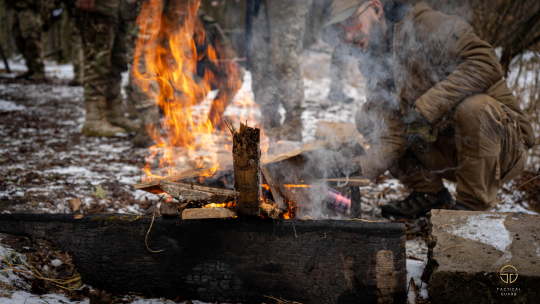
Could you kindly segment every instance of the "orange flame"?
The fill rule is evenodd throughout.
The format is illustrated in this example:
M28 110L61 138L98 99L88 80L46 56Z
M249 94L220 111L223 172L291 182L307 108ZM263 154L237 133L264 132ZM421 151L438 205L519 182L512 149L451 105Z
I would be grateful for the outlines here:
M216 129L223 120L223 112L229 100L237 94L231 105L242 109L239 115L226 118L231 122L237 124L241 121L249 121L252 127L256 125L254 113L257 106L246 93L236 94L242 83L238 73L238 68L233 60L219 60L220 47L217 43L216 49L208 42L204 51L197 54L197 46L206 41L204 26L197 13L201 0L193 0L176 2L164 9L164 0L151 0L145 2L137 20L140 33L138 38L132 72L135 83L161 108L164 115L160 125L162 131L152 125L146 127L155 144L149 148L149 154L146 158L146 165L143 169L142 181L164 178L187 170L204 169L204 177L212 176L223 162L218 156L218 152L224 148L230 152L232 145L232 136L227 128ZM197 77L197 60L206 59L219 69L220 75L226 75L225 81L209 69L205 71L203 78ZM212 102L209 97L212 81L219 81L227 86L227 90L221 90ZM265 158L268 147L267 142L262 141L262 151ZM211 117L208 102L218 115ZM159 162L158 169L154 164Z

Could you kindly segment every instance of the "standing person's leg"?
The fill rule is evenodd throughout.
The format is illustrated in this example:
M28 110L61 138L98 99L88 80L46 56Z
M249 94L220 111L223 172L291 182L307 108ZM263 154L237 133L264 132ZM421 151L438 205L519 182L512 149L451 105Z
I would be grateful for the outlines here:
M136 23L136 19L142 9L143 1L131 2L133 1L122 0L121 5L121 14L126 19L124 24L126 29L126 51L127 60L131 65L128 76L128 82L125 87L127 97L128 111L134 111L130 115L138 116L140 127L133 140L134 147L148 147L154 143L148 131L159 127L159 111L157 103L157 95L159 92L159 87L158 82L145 80L145 86L137 85L136 73L144 74L148 78L153 78L147 74L145 58L141 53L136 54L137 50L136 45L139 39L143 41L150 38L149 36L157 33L146 32L146 37L143 32L139 31L138 27ZM145 46L141 45L138 47L142 48Z
M258 12L253 18L252 31L253 33L250 48L249 65L252 81L252 88L256 102L259 106L261 111L264 129L266 133L279 126L281 118L278 111L279 105L277 90L277 72L269 57L270 45L269 47L270 37L270 26L268 18L268 1L263 1Z
M112 52L115 41L115 31L117 20L114 14L110 16L96 13L83 12L81 17L82 21L82 28L84 44L85 67L84 74L84 94L86 110L86 116L82 131L87 136L113 136L117 133L123 133L127 131L122 128L112 126L107 120L105 114L107 102L107 97L111 95L111 84L118 79L110 79L113 68L112 57Z
M354 101L354 99L346 96L343 91L344 87L343 80L343 75L346 70L348 61L347 55L342 48L337 47L332 54L330 70L331 83L330 86L330 91L328 95L328 99L333 102L341 102L350 103Z
M115 126L121 127L127 131L132 132L138 131L139 125L125 116L122 108L123 98L121 94L121 84L122 80L121 73L128 70L128 66L126 44L126 29L122 20L120 20L115 29L114 43L111 52L112 63L111 68L108 72L108 77L110 82L106 92L106 116L109 123Z
M30 7L16 12L16 29L14 29L14 37L16 37L17 46L25 58L26 64L28 68L28 72L26 76L30 79L39 80L45 78L43 60L41 56L41 35L42 33L41 24L42 26L40 13Z
M69 21L68 19L69 34L71 46L71 59L74 70L74 77L70 84L70 85L75 86L79 86L83 84L84 66L83 41L82 40L80 29L77 23L76 16L68 14Z
M304 99L304 85L300 67L299 57L302 51L302 44L305 31L306 19L310 8L312 4L312 0L300 0L296 1L277 0L269 2L268 11L271 31L270 42L270 59L277 72L277 76L278 86L277 90L278 100L282 103L286 110L285 125L282 130L280 137L286 138L291 140L302 141L302 106Z

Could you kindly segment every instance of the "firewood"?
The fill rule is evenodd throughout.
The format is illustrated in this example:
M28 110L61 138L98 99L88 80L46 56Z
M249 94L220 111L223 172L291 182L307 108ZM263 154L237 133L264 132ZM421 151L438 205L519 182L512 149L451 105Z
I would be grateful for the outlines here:
M180 199L199 201L209 201L216 200L219 196L219 195L212 193L195 190L188 189L178 186L173 183L163 181L162 188L166 193L175 198Z
M259 205L260 195L260 159L261 155L260 146L260 129L249 127L241 123L239 131L234 133L233 138L233 153L234 189L240 193L237 197L236 210L238 213L248 216L260 216Z
M350 165L355 162L353 156L365 154L369 145L357 131L355 135L324 141L319 141L305 145L299 149L281 154L262 160L257 159L257 163L262 162L275 179L282 183L290 183L294 181L284 179L283 171L294 172L302 179L314 179L329 175L324 174L319 170L325 166L318 162L312 162L311 166L306 166L306 160L322 151L330 158L334 155L340 156L346 155L347 163L339 164L328 162L327 167L338 167L342 165ZM184 172L164 179L144 182L135 184L134 188L157 194L164 192L159 186L161 180L174 181L201 176L207 173L207 169L199 169ZM231 166L225 165L221 165L216 173L231 170ZM235 134L232 138L242 138L240 133L244 134L241 127L240 132L234 130ZM257 150L260 156L260 150L257 143ZM361 174L361 172L356 172L353 174ZM250 152L255 153L255 148ZM235 147L233 142L233 153ZM246 146L241 149L248 149ZM352 157L352 161L347 160ZM247 161L252 158L246 158ZM258 133L257 138L261 135ZM259 129L248 128L254 130ZM241 145L236 148L243 147Z
M262 167L262 171L267 182L273 197L275 203L279 209L280 211L285 212L288 210L288 206L286 205L280 192L278 189L278 183L270 173L267 167L263 163Z
M280 211L278 208L271 204L267 203L261 203L260 209L262 214L267 218L278 219L280 218Z
M182 215L182 220L197 219L210 219L215 218L213 219L220 218L232 218L236 217L235 212L229 209L225 208L221 208L215 207L217 208L190 208L183 210Z
M233 190L216 188L212 187L203 186L186 183L177 182L163 181L163 180L159 183L162 185L168 184L177 186L181 188L189 189L206 192L226 196L235 196L239 195L239 193Z
M162 202L160 206L160 211L161 215L165 216L169 216L176 217L180 216L180 212L179 210L180 204L177 202L172 201L170 202Z

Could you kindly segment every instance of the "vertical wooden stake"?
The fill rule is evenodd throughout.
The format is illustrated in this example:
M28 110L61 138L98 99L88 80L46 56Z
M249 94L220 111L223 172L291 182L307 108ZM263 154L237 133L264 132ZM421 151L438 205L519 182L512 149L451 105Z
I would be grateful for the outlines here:
M240 194L237 196L236 209L237 213L249 216L260 216L260 160L261 155L260 148L260 129L249 127L241 123L239 132L233 132L233 152L234 188Z
M361 217L361 197L359 189L360 188L356 186L352 186L350 187L351 191L351 199L350 214L351 218L356 218L360 219Z

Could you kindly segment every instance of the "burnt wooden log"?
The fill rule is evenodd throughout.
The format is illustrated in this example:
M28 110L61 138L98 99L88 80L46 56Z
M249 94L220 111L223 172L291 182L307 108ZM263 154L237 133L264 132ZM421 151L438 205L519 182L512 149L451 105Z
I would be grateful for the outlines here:
M239 132L233 133L233 152L234 188L239 194L236 201L236 211L240 214L248 216L260 216L260 212L259 208L260 202L260 159L261 155L260 146L260 129L249 127L241 123Z
M176 218L156 218L148 237L148 247L155 251L164 250L158 253L149 252L145 244L145 238L152 219L121 215L88 215L76 221L70 214L1 214L0 219L0 232L49 240L71 255L84 283L111 293L122 294L137 292L156 297L195 299L210 302L274 303L266 296L304 303L377 303L379 299L394 299L395 303L405 303L406 270L405 233L403 224L324 220L320 221L241 219L182 220L179 225Z

